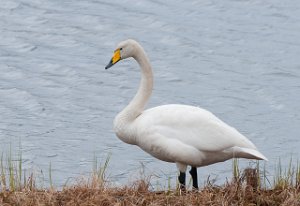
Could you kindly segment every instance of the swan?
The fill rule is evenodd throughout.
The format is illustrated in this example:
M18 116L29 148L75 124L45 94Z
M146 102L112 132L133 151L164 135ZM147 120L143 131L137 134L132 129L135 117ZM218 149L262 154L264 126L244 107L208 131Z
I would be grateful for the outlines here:
M176 104L164 105L144 110L146 104L151 96L153 87L153 77L152 68L148 58L142 46L135 40L129 39L119 43L110 61L104 69L108 69L121 60L132 57L137 61L141 69L141 80L139 88L136 94L129 104L115 117L113 125L114 131L119 139L126 143L139 146L143 150L159 160L175 163L179 171L178 179L180 188L185 189L186 172L187 166L191 166L190 174L192 175L193 188L198 189L197 171L197 167L205 166L233 158L242 158L262 160L267 160L266 156L259 152L254 144L234 128L225 123L209 111L198 107L185 105Z

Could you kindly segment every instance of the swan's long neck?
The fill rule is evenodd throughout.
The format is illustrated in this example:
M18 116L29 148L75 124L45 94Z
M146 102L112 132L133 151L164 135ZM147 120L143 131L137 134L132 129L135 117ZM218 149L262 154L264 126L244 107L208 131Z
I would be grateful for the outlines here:
M141 114L151 95L153 86L153 78L152 69L148 58L145 52L141 46L137 44L135 54L133 57L138 63L141 69L141 79L139 88L135 96L124 110L119 113L116 119L117 121L118 119L120 124L127 124L133 121Z

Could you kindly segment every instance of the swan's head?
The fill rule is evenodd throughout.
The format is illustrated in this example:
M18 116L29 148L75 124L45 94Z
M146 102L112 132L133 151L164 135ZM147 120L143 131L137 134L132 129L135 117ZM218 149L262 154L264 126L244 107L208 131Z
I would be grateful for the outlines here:
M125 59L129 57L134 57L137 46L140 45L134 40L131 39L127 40L120 42L115 50L112 58L108 64L105 68L106 69L110 68L111 67L119 61L123 59Z

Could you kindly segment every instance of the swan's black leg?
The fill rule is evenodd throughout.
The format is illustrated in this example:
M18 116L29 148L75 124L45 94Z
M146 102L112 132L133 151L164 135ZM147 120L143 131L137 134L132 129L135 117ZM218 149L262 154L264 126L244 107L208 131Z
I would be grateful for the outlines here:
M185 185L186 173L184 172L180 172L179 176L178 177L179 185L181 190L185 190Z
M198 189L198 185L197 172L197 168L195 167L191 167L191 170L189 171L192 177L193 183L193 187L194 189Z

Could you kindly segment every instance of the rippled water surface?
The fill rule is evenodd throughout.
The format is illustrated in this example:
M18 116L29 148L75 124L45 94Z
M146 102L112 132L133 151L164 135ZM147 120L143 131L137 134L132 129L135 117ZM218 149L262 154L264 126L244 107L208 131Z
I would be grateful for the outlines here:
M51 161L53 178L56 185L62 185L70 178L89 174L92 168L94 156L104 159L110 152L111 158L107 174L116 184L123 184L138 178L143 171L156 176L158 184L165 185L168 177L172 177L175 183L176 169L174 164L162 162L153 158L136 147L121 142L112 132L112 122L114 117L130 100L136 92L140 76L137 64L131 60L125 60L109 70L105 71L104 67L109 61L117 43L128 38L134 38L141 42L148 54L153 66L155 78L154 92L148 107L170 103L190 104L208 109L251 139L269 159L266 167L271 175L280 156L283 165L287 165L290 158L299 159L300 135L300 103L300 1L287 0L247 1L158 1L154 0L140 1L129 0L120 2L93 0L71 0L67 1L53 0L1 0L0 7L0 128L1 152L8 153L10 146L15 153L21 148L25 169L43 170L47 181L47 172ZM203 183L208 175L222 181L231 175L231 161L198 169ZM247 160L240 160L245 165L253 164Z

